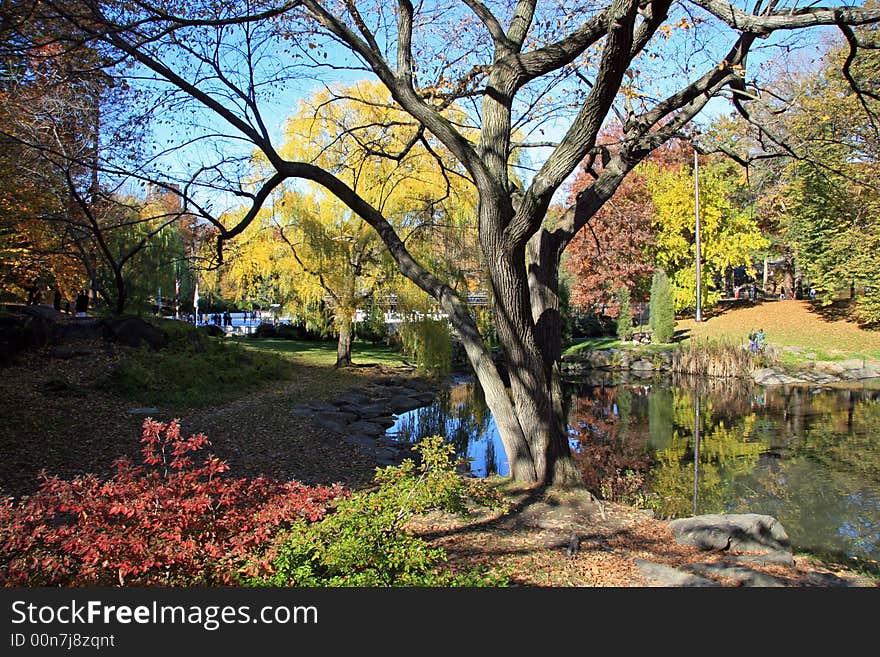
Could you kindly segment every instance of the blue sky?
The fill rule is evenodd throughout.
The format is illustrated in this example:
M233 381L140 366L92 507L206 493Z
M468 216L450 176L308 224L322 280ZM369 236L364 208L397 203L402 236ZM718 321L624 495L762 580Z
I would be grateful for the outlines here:
M644 58L638 65L640 79L649 81L655 96L664 95L682 85L684 80L699 76L728 50L733 40L732 32L721 29L706 42L693 39L694 30L675 30L656 52L660 55L657 59ZM301 77L287 82L270 98L262 104L264 121L280 146L283 123L302 99L325 84L342 85L366 78L365 72L334 68L327 68L311 77ZM784 57L799 58L805 62L818 55L823 47L823 30L814 30L812 38L794 43L788 35L774 36L755 45L749 63L749 75L758 75L770 70ZM199 165L203 155L216 155L221 150L247 157L250 147L244 142L222 140L211 144L211 149L189 147L166 159L172 168L192 168ZM314 57L320 65L325 62L334 66L344 65L351 58L337 46L310 48L304 43L299 49L301 57ZM540 123L541 132L535 132L531 137L542 140L557 141L568 127L567 119L560 119ZM718 115L732 110L725 100L718 99L712 101L697 121L704 125ZM158 127L155 137L161 142L186 136L186 129L181 124ZM275 52L266 51L267 59L273 66L281 67L297 63L291 57L297 50L285 52L280 49ZM220 128L216 116L198 112L191 116L202 124L201 130ZM549 153L549 149L531 149L530 154L537 164ZM679 11L671 15L669 22L674 24L685 15ZM222 201L218 198L218 205L236 201L228 198Z

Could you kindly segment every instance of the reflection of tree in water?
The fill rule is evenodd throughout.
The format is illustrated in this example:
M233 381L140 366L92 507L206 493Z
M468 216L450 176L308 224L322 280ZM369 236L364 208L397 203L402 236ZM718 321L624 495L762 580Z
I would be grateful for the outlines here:
M397 426L398 439L416 443L426 436L439 435L444 437L455 446L457 457L463 458L468 456L468 447L486 433L491 419L481 386L474 383L461 383L443 389L432 405L421 408L402 417ZM487 466L493 473L495 469L495 458L493 440L487 440Z
M876 390L776 387L752 390L744 404L742 394L702 397L700 422L701 436L697 489L697 512L764 512L778 518L798 548L828 555L851 556L877 560L880 556L880 406ZM668 388L664 391L653 390L649 404L650 443L656 460L649 483L656 496L651 505L665 517L689 516L693 511L694 483L694 390Z
M761 483L753 490L741 492L748 504L757 508L773 509L795 543L804 549L834 557L856 557L875 561L880 560L880 410L875 391L852 389L824 391L821 395L802 390L794 394L780 392L776 401L787 411L780 423L780 430L791 431L793 426L799 427L799 432L786 443L792 454L784 459L772 459L759 470L757 480ZM799 411L800 417L794 417L795 410Z
M697 513L715 513L732 511L730 504L737 479L753 470L761 453L767 448L763 443L748 441L755 415L748 415L732 427L726 426L725 419L712 418L711 409L701 410L698 478L695 485L694 457L696 450L694 427L694 411L691 405L689 427L675 422L670 428L671 438L667 445L655 452L656 464L649 480L654 495L655 510L663 517L679 517L691 515L696 503Z
M633 404L648 396L644 387L611 386L586 387L582 386L575 390L571 398L569 421L570 430L577 443L575 447L575 460L586 486L591 492L604 498L616 501L630 501L641 492L645 477L651 465L651 458L646 449L644 436L632 426Z

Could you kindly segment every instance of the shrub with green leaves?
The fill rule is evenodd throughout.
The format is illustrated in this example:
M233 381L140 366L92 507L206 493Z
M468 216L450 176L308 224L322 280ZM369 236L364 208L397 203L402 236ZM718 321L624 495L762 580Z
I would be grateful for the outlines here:
M508 584L505 577L484 571L456 573L444 568L445 552L407 530L407 524L414 515L436 510L467 514L469 501L496 508L502 506L501 497L480 481L466 480L456 473L453 446L439 436L423 439L415 448L421 453L418 463L409 458L400 465L378 469L374 480L378 487L370 492L357 492L337 502L334 511L315 523L297 522L291 529L277 549L272 575L265 579L251 580L252 585L316 587L350 586L355 587L420 586L502 586Z
M292 375L294 368L291 362L275 354L249 349L225 339L209 337L199 329L185 323L169 320L159 325L169 334L169 345L156 352L143 348L118 347L117 360L96 382L96 387L133 402L174 407L195 407L218 403L241 395L243 391L253 390L268 381L289 379Z
M615 294L618 302L617 335L618 339L623 342L631 340L633 336L633 329L632 314L629 289L625 287L620 287Z
M651 342L660 343L671 343L675 328L674 301L674 292L666 273L662 269L656 271L652 279L649 313L649 325L653 333Z

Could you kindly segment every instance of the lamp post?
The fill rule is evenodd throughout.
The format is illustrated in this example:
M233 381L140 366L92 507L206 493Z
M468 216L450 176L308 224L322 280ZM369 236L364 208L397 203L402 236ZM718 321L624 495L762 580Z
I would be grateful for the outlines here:
M695 190L695 249L696 271L696 309L695 322L702 322L701 301L701 245L700 222L700 203L699 184L698 161L698 152L694 147L694 168Z

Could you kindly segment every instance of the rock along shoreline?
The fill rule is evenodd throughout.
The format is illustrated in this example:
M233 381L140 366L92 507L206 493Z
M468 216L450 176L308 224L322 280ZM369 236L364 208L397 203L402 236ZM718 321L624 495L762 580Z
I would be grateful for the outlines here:
M880 379L880 362L861 359L850 359L843 361L810 361L796 373L779 366L755 369L751 374L751 379L760 386L784 385L822 385L840 383L850 383L872 379ZM673 350L649 353L613 348L605 349L587 350L563 357L562 372L568 375L584 374L597 370L628 372L638 376L653 377L656 373L672 373Z

